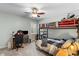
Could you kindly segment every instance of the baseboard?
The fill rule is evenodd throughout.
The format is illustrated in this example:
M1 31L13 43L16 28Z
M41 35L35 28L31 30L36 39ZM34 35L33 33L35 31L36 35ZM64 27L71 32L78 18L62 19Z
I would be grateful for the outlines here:
M5 48L0 48L0 50L3 50L9 47L3 47Z

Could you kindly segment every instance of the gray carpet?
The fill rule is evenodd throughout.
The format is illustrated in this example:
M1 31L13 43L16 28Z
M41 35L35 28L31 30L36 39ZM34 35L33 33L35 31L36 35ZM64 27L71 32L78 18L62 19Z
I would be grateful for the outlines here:
M36 49L35 43L33 42L29 44L25 44L24 47L25 48L20 48L17 52L14 48L14 50L8 50L7 48L2 50L0 50L0 56L47 56L45 54Z

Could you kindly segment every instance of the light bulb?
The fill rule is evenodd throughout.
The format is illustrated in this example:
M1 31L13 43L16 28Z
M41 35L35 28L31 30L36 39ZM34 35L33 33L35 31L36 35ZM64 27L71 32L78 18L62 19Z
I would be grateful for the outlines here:
M32 17L37 17L37 14L32 14Z

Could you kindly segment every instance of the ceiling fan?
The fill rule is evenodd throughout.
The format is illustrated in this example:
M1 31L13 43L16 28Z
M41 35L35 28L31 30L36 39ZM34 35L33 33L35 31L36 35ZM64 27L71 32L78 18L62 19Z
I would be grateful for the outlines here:
M45 11L39 9L35 7L30 8L26 9L27 10L23 13L31 13L32 17L36 18L34 17L40 17L40 16L45 14Z

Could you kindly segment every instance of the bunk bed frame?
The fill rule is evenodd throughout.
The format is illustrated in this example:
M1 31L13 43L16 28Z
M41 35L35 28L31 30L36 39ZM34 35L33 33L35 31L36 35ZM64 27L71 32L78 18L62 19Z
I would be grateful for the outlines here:
M45 36L46 35L46 37L48 38L48 31L49 29L76 29L76 26L78 23L77 23L77 18L64 19L65 20L59 21L59 22L51 22L51 23L39 24L39 39L42 39L42 37L41 36ZM41 33L44 33L41 35ZM42 32L41 30L43 30ZM45 33L45 32L47 32ZM45 31L46 30L46 31Z

